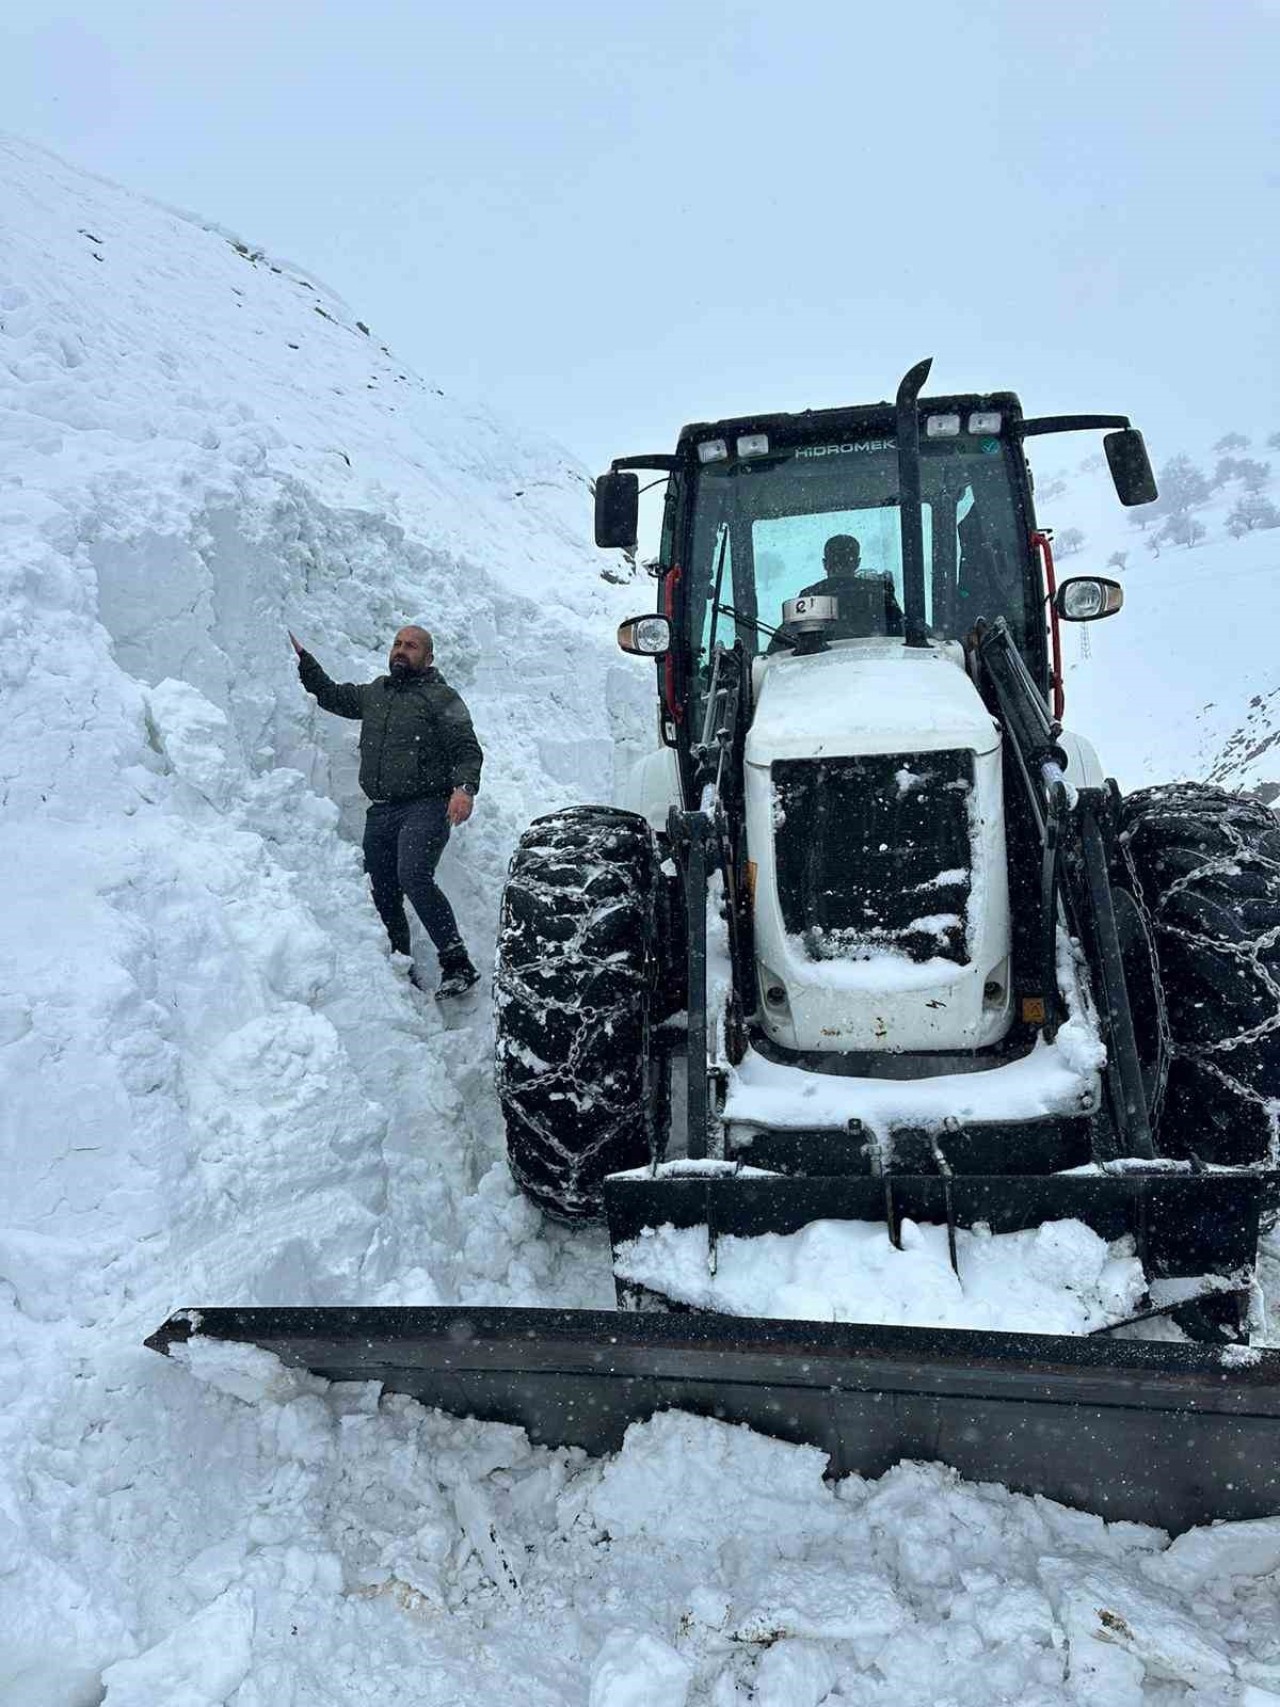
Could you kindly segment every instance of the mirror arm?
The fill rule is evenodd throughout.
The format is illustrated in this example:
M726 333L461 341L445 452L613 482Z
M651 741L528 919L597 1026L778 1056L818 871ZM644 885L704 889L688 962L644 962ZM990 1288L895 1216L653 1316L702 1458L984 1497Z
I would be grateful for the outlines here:
M1131 419L1122 415L1094 415L1064 415L1030 418L1011 424L1011 430L1018 436L1024 437L1072 431L1110 429L1131 430Z
M682 466L682 459L669 454L645 454L643 455L625 456L614 458L611 463L611 471L643 469L649 470L672 471Z

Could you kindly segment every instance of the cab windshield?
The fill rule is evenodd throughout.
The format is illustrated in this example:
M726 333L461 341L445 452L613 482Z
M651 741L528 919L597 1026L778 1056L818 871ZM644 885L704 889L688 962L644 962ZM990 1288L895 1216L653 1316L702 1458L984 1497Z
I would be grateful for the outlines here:
M831 593L840 605L834 639L901 634L904 598L896 445L889 437L834 444L795 443L763 456L708 463L698 468L689 567L690 617L698 675L704 674L714 642L741 639L749 655L779 647L768 631L782 625L782 602L803 593ZM1019 519L1007 457L1015 453L998 437L965 436L921 444L922 513L925 561L925 618L931 637L961 639L979 618L1004 615L1023 654L1035 629L1026 564L1025 525Z

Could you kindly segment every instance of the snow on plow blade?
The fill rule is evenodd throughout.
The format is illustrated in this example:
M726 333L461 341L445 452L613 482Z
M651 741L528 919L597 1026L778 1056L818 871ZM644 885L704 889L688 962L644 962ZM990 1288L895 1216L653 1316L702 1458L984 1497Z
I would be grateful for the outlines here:
M649 1229L706 1227L712 1246L718 1239L794 1233L818 1220L883 1222L896 1245L902 1220L1011 1233L1062 1220L1080 1220L1108 1243L1128 1237L1148 1279L1171 1280L1214 1276L1248 1278L1254 1265L1264 1203L1278 1182L1275 1174L1243 1169L1194 1174L1147 1166L1109 1173L1038 1175L905 1175L801 1177L759 1173L713 1162L613 1175L604 1182L607 1217L614 1252ZM619 1285L621 1303L645 1305L644 1288Z
M1060 1336L753 1320L712 1315L434 1307L213 1309L178 1312L146 1342L163 1353L195 1334L255 1344L332 1381L371 1381L450 1413L519 1425L539 1444L578 1446L595 1455L618 1449L627 1425L670 1407L745 1425L785 1441L810 1443L829 1454L831 1473L877 1476L903 1458L945 1462L970 1479L992 1481L1116 1518L1152 1523L1175 1533L1212 1520L1280 1515L1280 1352Z

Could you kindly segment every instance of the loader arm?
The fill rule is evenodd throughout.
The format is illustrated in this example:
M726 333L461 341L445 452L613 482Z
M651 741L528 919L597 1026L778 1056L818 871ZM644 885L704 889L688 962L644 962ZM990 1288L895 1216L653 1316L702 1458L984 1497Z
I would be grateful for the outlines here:
M1151 1160L1154 1155L1152 1127L1110 875L1114 854L1113 798L1103 789L1068 790L1065 780L1066 757L1057 743L1062 729L1052 718L1001 618L980 627L977 650L989 700L1001 719L1021 786L1043 845L1041 937L1045 991L1055 991L1053 956L1059 916L1087 943L1089 963L1096 969L1093 992L1107 1054L1104 1078L1117 1155ZM1158 1084L1165 1068L1159 1057L1148 1066L1149 1077ZM1050 1036L1058 1016L1049 1013Z

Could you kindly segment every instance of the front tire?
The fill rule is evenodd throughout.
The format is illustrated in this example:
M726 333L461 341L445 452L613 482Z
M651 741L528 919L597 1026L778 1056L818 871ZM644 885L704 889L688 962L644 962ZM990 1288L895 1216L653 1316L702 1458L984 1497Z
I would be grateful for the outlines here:
M1268 1160L1274 1151L1280 1102L1280 822L1261 802L1196 783L1177 783L1143 790L1124 800L1122 818L1133 883L1153 931L1171 1050L1169 1074L1157 1130L1157 1148L1160 1154L1226 1165L1250 1165Z
M660 874L653 834L645 818L615 808L573 807L538 819L524 835L513 857L503 898L494 978L498 1093L505 1117L511 1173L520 1187L544 1212L568 1221L595 1219L601 1215L604 1176L646 1163L650 1157L654 1119L654 1071L650 1038L657 973L656 916Z

